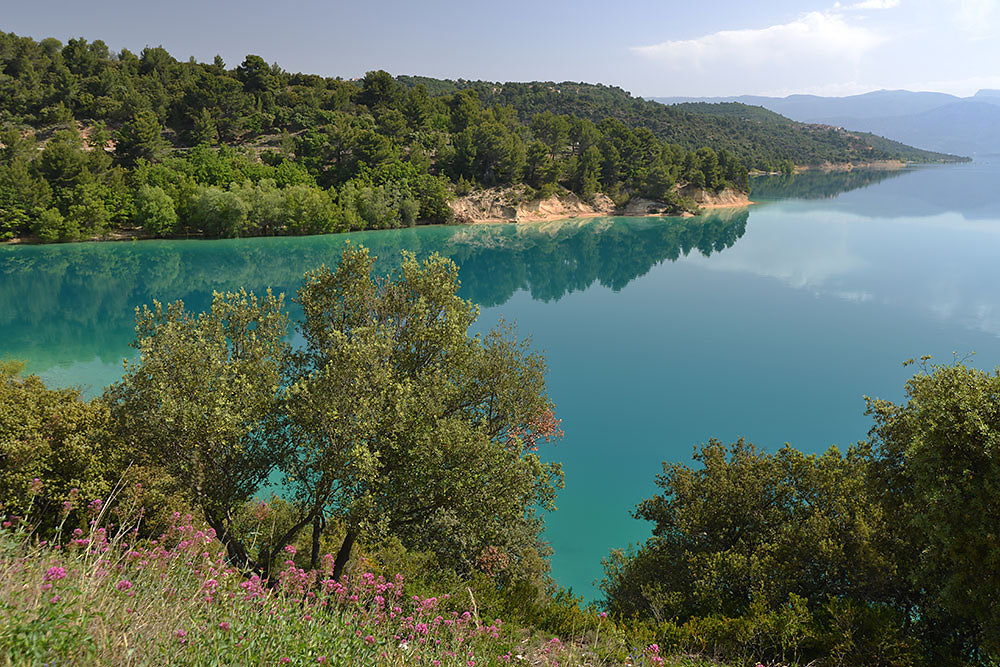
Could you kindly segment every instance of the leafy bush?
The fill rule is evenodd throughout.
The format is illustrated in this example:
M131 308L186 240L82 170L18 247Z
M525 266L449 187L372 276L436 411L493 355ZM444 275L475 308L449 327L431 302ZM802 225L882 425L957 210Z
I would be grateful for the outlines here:
M805 456L787 446L768 456L742 440L727 447L713 440L695 454L701 468L669 463L655 481L663 492L639 504L635 516L655 522L653 536L637 549L616 550L605 561L604 589L609 610L628 619L659 624L663 644L747 662L757 659L864 665L994 664L1000 657L1000 617L994 591L1000 589L1000 552L995 539L995 507L1000 506L1000 448L1000 370L985 372L959 364L927 366L906 384L906 404L870 399L867 407L875 422L869 441L850 448L845 456L833 448L821 456Z
M25 518L30 512L41 518L38 528L43 535L49 535L73 508L70 498L80 496L99 497L108 493L111 488L107 478L117 466L101 443L107 443L109 414L106 407L96 402L84 402L75 389L48 390L37 376L20 377L21 364L0 363L0 478L0 516Z

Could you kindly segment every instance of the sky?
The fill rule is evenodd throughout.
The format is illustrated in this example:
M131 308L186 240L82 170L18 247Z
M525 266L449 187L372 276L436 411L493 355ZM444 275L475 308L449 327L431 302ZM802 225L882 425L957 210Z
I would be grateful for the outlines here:
M287 70L351 78L377 68L400 74L499 81L582 81L620 86L639 96L722 96L752 94L781 96L796 93L847 95L882 89L930 90L967 96L982 88L1000 88L1000 0L683 0L553 0L507 0L499 3L476 0L370 0L363 2L308 0L267 1L124 0L0 0L0 30L35 37L103 39L113 51L162 45L176 57L210 61L218 53L231 68L252 52Z

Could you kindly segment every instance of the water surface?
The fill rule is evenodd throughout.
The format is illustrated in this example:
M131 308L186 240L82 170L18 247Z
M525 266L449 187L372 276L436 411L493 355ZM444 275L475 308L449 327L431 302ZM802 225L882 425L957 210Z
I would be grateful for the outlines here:
M51 384L80 386L90 396L120 376L122 358L128 355L137 304L181 299L194 310L207 308L213 290L245 288L294 294L306 269L335 262L345 239L370 246L384 272L396 265L400 250L448 255L461 266L462 295L483 305L480 327L487 328L504 316L549 359L549 386L567 436L547 455L564 463L567 484L546 524L557 580L592 598L601 560L610 549L646 538L650 527L629 517L630 508L656 490L652 480L662 461L689 461L693 446L714 437L728 441L743 436L770 450L786 442L811 453L865 438L864 394L900 400L907 372L901 361L928 353L943 361L974 352L973 363L984 368L1000 364L1000 164L982 160L965 166L759 178L754 184L755 207L693 218L595 219L540 224L437 227L320 237L200 241L167 241L0 248L0 355L20 358Z

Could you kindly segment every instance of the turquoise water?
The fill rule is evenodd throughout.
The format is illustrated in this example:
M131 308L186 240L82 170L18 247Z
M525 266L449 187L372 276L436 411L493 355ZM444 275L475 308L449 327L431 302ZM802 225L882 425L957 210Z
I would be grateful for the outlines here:
M786 442L811 453L851 444L867 435L864 394L899 400L908 374L901 361L928 353L941 361L975 352L973 364L992 368L1000 359L1000 162L986 160L970 164L879 173L813 174L755 180L752 209L693 218L599 219L516 226L435 227L345 235L372 248L383 271L393 267L400 249L446 254L460 264L464 295L484 305L480 325L488 328L503 315L548 356L550 389L567 435L547 455L564 463L566 484L545 534L554 548L553 571L559 582L593 598L601 560L610 549L643 539L650 531L628 515L633 505L656 490L652 480L662 461L689 461L693 446L714 437L727 441L743 436L770 450ZM217 241L168 241L0 248L0 356L20 358L51 384L79 386L92 396L120 375L122 357L129 355L135 305L182 298L191 309L205 309L213 291L244 287L294 293L305 270L336 260L345 236Z

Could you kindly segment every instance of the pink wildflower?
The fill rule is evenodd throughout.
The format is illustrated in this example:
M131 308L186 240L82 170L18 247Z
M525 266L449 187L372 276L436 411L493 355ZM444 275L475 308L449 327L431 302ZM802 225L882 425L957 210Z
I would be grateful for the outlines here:
M230 623L224 621L219 623L219 628L223 630L223 631L227 631L230 630Z
M43 485L39 478L34 478L29 486L29 491L32 495L36 495L42 491Z
M364 641L369 644L374 644L376 641L373 635L369 635L365 636Z
M47 570L44 576L44 581L53 581L62 579L66 577L67 573L64 567L52 567Z
M296 552L296 548L292 545L288 545L283 548L286 553L294 555Z
M132 582L128 580L120 580L116 585L117 590L122 591L126 591L132 588Z

